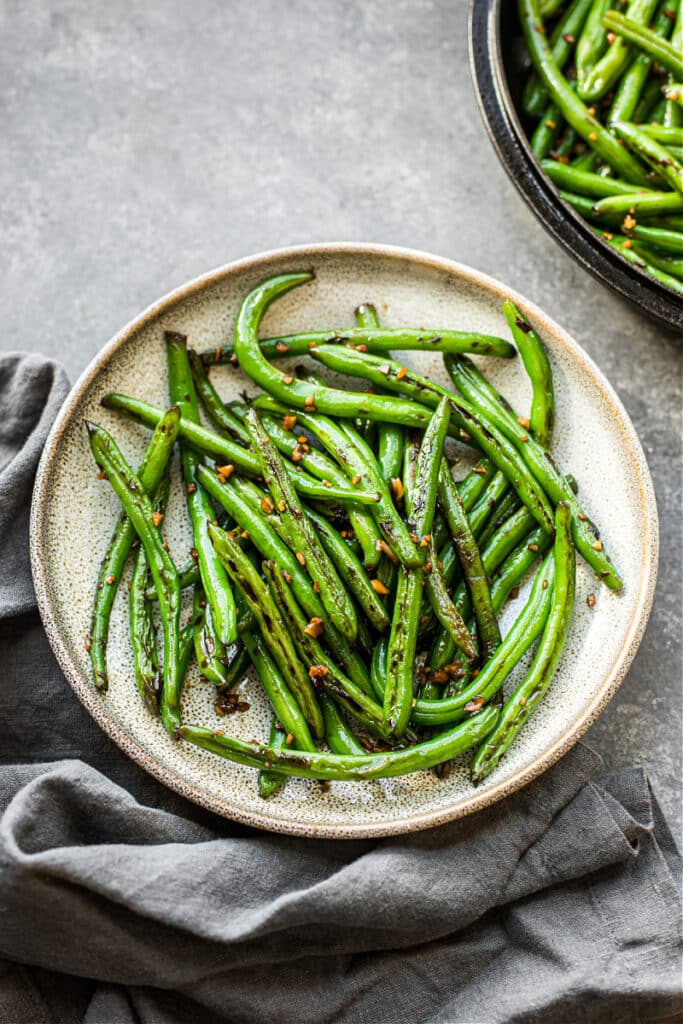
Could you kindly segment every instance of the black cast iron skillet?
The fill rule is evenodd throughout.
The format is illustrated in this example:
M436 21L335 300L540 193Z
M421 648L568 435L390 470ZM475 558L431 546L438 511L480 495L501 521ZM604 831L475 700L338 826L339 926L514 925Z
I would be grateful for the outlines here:
M500 160L518 190L544 226L571 254L582 266L601 281L635 304L639 309L670 328L683 333L683 301L681 297L628 262L591 230L578 214L561 198L555 186L542 171L527 141L523 120L519 113L522 86L528 69L525 60L522 32L517 19L517 6L514 0L470 0L469 38L471 68L480 108L488 133Z

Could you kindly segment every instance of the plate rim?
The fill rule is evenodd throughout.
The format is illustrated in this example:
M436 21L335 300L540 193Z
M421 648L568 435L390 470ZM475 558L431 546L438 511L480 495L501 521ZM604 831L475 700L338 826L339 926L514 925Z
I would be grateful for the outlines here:
M222 817L270 832L311 838L360 839L405 834L439 826L479 811L518 791L546 771L574 746L609 703L627 674L645 632L654 597L658 566L659 526L655 492L645 454L633 424L617 393L594 361L566 331L533 302L491 276L452 259L402 246L347 241L304 244L274 248L224 264L177 286L133 318L110 339L85 368L69 392L49 431L36 472L31 505L29 533L30 562L39 613L52 649L69 685L96 723L121 750L156 779L190 801ZM249 810L203 790L157 761L113 719L92 683L83 679L60 633L50 595L44 556L45 528L50 467L58 451L60 441L87 389L121 346L150 321L211 284L274 259L314 260L321 256L340 254L408 260L465 280L468 284L509 297L530 317L568 349L616 413L615 421L625 440L638 483L645 522L638 597L623 642L601 685L578 716L549 747L509 778L486 790L473 792L451 806L409 814L395 821L341 824L315 823L298 819L278 820L264 813Z

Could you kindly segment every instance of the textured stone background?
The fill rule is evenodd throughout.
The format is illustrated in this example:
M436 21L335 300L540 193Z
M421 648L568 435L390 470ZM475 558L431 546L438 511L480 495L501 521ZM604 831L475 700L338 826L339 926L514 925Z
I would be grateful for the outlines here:
M465 0L152 0L142 4L77 0L1 0L0 4L2 140L0 174L2 348L37 350L60 358L73 379L114 332L148 303L185 280L239 256L290 243L331 240L363 240L409 245L461 260L510 284L547 309L596 360L616 388L636 424L654 476L662 522L662 560L655 608L639 656L618 695L587 738L611 764L642 763L652 772L669 813L679 813L681 752L681 341L646 320L586 274L546 235L500 169L479 117L469 76Z

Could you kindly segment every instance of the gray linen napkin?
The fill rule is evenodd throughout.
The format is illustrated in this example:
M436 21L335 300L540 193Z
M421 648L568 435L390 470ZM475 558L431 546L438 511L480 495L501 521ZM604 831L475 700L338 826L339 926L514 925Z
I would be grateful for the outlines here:
M162 788L114 749L76 702L53 659L32 606L25 547L27 503L39 449L66 387L57 367L31 357L0 359L0 378L15 414L0 426L0 737L0 977L0 1021L10 1024L100 1024L269 1021L284 1016L297 1024L333 1022L464 1024L475 1022L632 1022L680 1019L680 946L678 933L677 852L643 771L602 772L598 756L581 744L543 777L500 804L466 820L417 835L373 842L309 841L263 834L217 819Z

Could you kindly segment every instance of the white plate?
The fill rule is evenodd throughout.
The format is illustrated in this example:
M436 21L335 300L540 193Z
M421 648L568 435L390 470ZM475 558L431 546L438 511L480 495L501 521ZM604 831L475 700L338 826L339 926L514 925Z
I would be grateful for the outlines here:
M265 829L310 836L351 837L389 835L430 827L484 807L519 788L553 764L585 732L615 692L630 665L647 623L656 577L658 527L654 493L644 454L627 414L603 375L573 340L533 304L484 275L450 261L400 248L332 243L281 250L228 265L178 289L155 304L113 338L76 383L50 433L37 474L31 518L31 557L38 603L49 639L70 685L102 728L129 756L182 795L222 815ZM601 528L605 543L626 583L622 595L610 594L579 559L577 602L568 643L549 693L496 770L475 790L467 780L467 755L445 781L428 772L383 781L321 785L294 778L268 802L258 796L255 772L170 738L141 704L133 680L125 592L121 585L114 608L109 649L109 692L102 697L94 690L86 645L97 570L119 510L117 500L105 481L98 481L83 424L88 417L112 430L133 465L142 458L150 432L100 407L100 397L114 389L163 405L168 405L163 330L182 330L196 349L218 346L230 336L240 302L254 285L271 274L313 268L316 280L279 299L267 314L263 332L272 334L350 325L359 302L374 301L384 324L460 328L510 336L499 307L510 296L538 329L548 349L555 380L557 414L553 449L562 467L578 479L583 506ZM192 670L183 701L184 720L228 729L244 738L266 738L271 717L257 682L250 677L240 685L252 707L246 713L219 720L212 707L213 689ZM528 408L530 388L520 361L480 360L488 375L520 411ZM178 482L166 517L167 535L178 564L186 560L191 544ZM237 369L217 366L211 376L226 400L254 388ZM410 352L404 361L442 383L449 383L438 354ZM525 590L502 616L503 630L519 612ZM590 592L598 598L592 611L586 604Z

